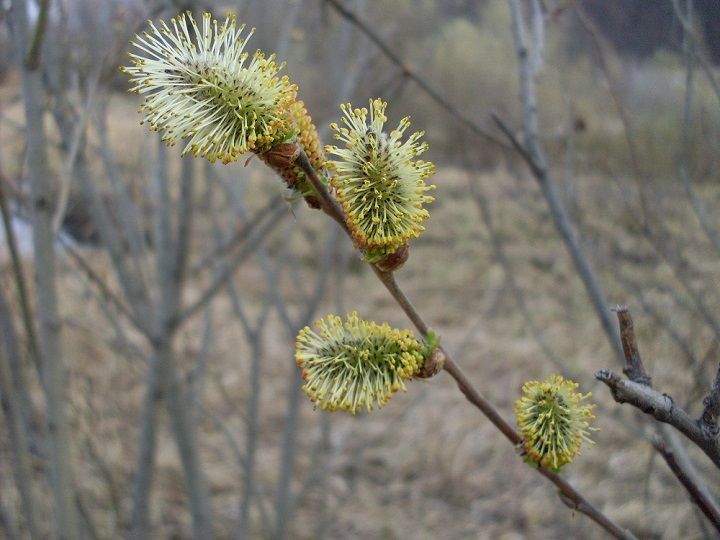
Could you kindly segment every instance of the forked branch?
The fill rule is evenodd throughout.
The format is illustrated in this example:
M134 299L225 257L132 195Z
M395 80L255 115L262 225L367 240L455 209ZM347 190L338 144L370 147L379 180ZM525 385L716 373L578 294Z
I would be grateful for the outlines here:
M704 401L705 408L700 418L694 419L667 394L655 390L650 384L650 378L644 370L640 357L631 316L627 308L616 308L621 333L626 363L623 371L629 378L625 379L610 370L600 370L594 376L609 387L615 401L619 403L628 403L661 422L671 425L693 442L720 468L720 445L718 438L717 417L720 410L720 373L716 376L712 389Z

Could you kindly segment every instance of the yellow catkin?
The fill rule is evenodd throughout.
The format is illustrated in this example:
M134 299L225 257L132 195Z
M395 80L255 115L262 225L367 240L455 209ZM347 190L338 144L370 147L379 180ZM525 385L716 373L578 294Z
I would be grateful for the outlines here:
M403 134L411 124L409 118L403 118L396 129L388 133L382 130L388 118L384 115L388 103L378 99L370 101L369 108L353 108L350 103L342 105L342 125L331 124L336 139L344 143L344 148L329 145L325 150L336 158L327 163L333 173L331 184L345 213L347 224L357 245L366 251L366 260L374 262L394 252L424 231L423 223L429 215L424 206L434 200L427 193L436 188L424 181L436 170L432 163L414 158L428 150L427 142L419 143L424 132L416 132L403 140Z
M297 87L278 72L283 68L277 62L274 54L267 57L260 50L251 55L244 50L253 30L244 35L244 25L238 26L233 16L220 23L205 12L199 26L189 11L170 20L169 24L162 20L156 24L149 20L149 30L135 37L131 43L137 51L129 53L133 64L121 69L130 75L131 91L146 96L140 109L150 129L163 133L162 139L171 146L185 140L183 153L205 158L212 162L219 160L226 163L237 160L240 155L247 152L261 153L288 138L293 131L288 110L296 101Z
M316 322L314 330L309 327L302 328L297 337L295 359L305 382L303 389L317 408L329 410L343 410L354 414L363 410L371 411L386 404L395 391L407 389L404 381L415 376L423 365L429 349L414 338L409 330L393 329L387 323L379 324L361 319L353 311L345 320L332 314Z
M516 401L514 409L517 419L517 424L523 438L523 449L529 462L556 470L571 462L580 452L583 441L592 444L588 432L595 430L589 426L594 417L592 411L595 405L580 403L590 397L589 393L584 395L575 391L579 384L554 374L544 381L528 381L523 385L521 398Z

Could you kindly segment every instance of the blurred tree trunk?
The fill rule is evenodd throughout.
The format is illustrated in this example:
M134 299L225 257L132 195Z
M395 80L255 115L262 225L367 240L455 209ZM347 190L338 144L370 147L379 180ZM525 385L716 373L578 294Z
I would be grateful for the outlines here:
M27 174L31 190L31 216L33 231L34 271L37 300L37 316L39 324L39 338L43 385L46 397L51 456L52 485L59 536L64 539L74 540L79 538L78 522L75 503L75 490L71 463L70 428L65 411L66 395L66 380L60 345L61 324L59 316L56 283L54 237L52 229L53 199L47 155L43 104L45 100L40 69L35 61L26 62L29 40L27 13L25 0L14 0L12 4L12 18L18 66L21 76L26 122L27 144Z

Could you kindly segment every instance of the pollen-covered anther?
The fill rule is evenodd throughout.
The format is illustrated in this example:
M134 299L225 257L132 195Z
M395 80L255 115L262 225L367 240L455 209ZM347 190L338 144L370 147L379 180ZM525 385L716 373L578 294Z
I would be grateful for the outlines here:
M409 330L392 329L387 323L381 324L360 319L354 311L344 320L335 315L330 315L316 322L314 330L306 326L297 336L295 360L302 371L302 376L305 382L303 389L314 403L315 408L347 411L354 414L363 410L371 411L386 404L394 392L406 389L405 381L415 376L424 364L426 356L430 354L428 347L414 338Z
M286 140L291 133L288 109L295 101L297 87L284 76L279 78L278 73L282 67L277 64L274 55L267 57L259 50L251 58L244 49L253 31L243 35L244 25L238 26L234 18L229 16L222 24L205 12L199 26L189 12L172 19L169 25L161 20L157 25L149 20L150 30L138 35L132 43L137 51L130 53L132 65L122 68L130 77L131 91L147 96L141 108L151 129L164 132L163 140L171 146L182 140L187 141L182 153L205 158L212 162L219 160L227 163L235 160L245 152L264 152L274 144Z
M579 455L583 442L593 444L588 435L596 429L589 426L594 417L592 411L595 405L580 403L590 397L589 393L584 395L575 391L579 384L565 379L559 375L553 375L544 381L529 381L522 386L522 397L516 401L514 409L517 417L517 423L523 439L522 446L527 461L556 471Z
M384 132L386 102L376 99L370 101L370 108L353 108L350 103L341 105L343 126L331 124L336 139L344 144L344 148L329 145L325 150L337 158L327 165L335 173L330 185L335 188L337 199L344 211L348 227L357 245L365 252L366 260L376 262L392 254L424 230L422 223L430 214L422 207L434 200L427 193L436 187L423 181L435 171L433 163L413 159L427 149L427 143L417 143L422 133L415 133L403 141L403 134L410 124L407 118L401 120L397 128L389 133Z

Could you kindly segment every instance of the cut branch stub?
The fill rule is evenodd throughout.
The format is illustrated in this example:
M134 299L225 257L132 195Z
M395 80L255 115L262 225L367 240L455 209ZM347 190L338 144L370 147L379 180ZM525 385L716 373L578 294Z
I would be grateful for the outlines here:
M629 379L640 384L651 386L651 378L647 373L644 368L638 348L634 330L634 323L627 307L625 306L617 306L614 310L617 316L620 329L621 340L626 363L625 368L622 370Z

